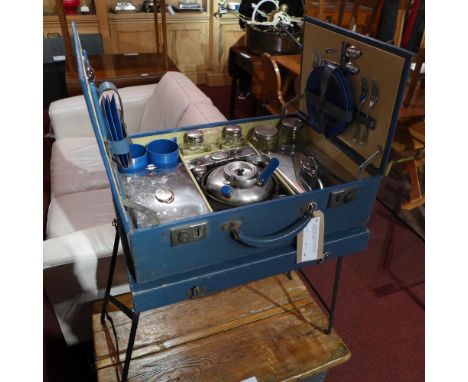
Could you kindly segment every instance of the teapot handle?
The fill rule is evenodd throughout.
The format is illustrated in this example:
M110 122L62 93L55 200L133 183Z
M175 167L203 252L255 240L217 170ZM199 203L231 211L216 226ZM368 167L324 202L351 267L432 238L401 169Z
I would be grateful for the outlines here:
M261 175L258 177L257 184L262 187L265 185L270 177L279 165L280 163L278 159L276 158L272 158L269 162L267 166L263 171Z

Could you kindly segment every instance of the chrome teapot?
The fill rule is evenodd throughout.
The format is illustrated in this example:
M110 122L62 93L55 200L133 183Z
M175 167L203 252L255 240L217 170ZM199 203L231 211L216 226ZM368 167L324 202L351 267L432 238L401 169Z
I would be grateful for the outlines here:
M215 168L206 174L203 180L203 187L209 197L223 204L230 206L240 206L267 200L272 198L277 188L276 180L271 176L279 164L279 160L273 157L263 169L261 163L250 161L234 161Z

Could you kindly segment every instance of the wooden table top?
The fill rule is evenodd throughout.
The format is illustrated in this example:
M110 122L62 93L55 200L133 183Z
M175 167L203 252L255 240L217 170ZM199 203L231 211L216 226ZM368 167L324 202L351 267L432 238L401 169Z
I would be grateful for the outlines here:
M293 279L289 280L285 275L279 275L196 299L190 300L142 313L136 335L135 345L129 371L129 381L227 381L238 382L251 377L256 377L258 381L293 381L321 373L348 360L351 356L349 350L336 333L325 335L328 320L311 296L298 274L293 273ZM110 311L118 341L120 363L117 359L116 342L112 327L108 320L101 326L100 317L101 301L94 305L93 320L93 331L98 382L117 381L122 370L131 322L121 311ZM129 294L120 297L122 302L131 307L131 298Z
M300 54L297 54L293 55L275 55L271 57L274 61L276 61L278 65L280 65L284 67L289 71L296 75L300 75L301 69L301 56Z
M142 53L133 55L116 54L112 55L95 55L89 57L91 65L95 73L95 82L97 86L104 81L111 81L118 87L147 84L158 82L163 75L169 71L179 71L177 67L169 57L165 63L164 56L162 53ZM68 95L82 94L76 67L72 66L71 69L67 66L66 75L66 83Z

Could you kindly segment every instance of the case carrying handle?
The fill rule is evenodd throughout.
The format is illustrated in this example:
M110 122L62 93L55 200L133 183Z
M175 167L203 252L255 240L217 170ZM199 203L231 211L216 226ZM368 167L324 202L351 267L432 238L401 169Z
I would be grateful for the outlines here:
M271 248L286 245L304 229L310 221L316 208L316 203L310 203L307 207L305 213L297 220L292 224L281 231L273 234L259 237L251 236L245 233L240 230L240 222L236 221L231 222L230 225L231 237L235 240L249 247L262 248Z

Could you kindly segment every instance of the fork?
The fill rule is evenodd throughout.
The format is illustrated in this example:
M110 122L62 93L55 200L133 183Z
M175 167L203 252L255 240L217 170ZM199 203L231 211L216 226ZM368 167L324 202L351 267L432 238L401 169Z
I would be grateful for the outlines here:
M380 92L378 84L375 80L371 80L371 92L369 104L366 115L366 119L368 120L369 118L369 114L372 108L376 105L379 100L380 94ZM369 128L366 126L364 126L364 130L363 128L360 133L359 143L362 147L363 146L367 143L368 138L368 134Z
M357 115L355 122L355 126L353 138L353 143L355 143L359 140L360 132L360 124L359 119L362 107L366 101L368 96L368 85L367 78L365 77L361 77L361 94L360 94L358 110Z

